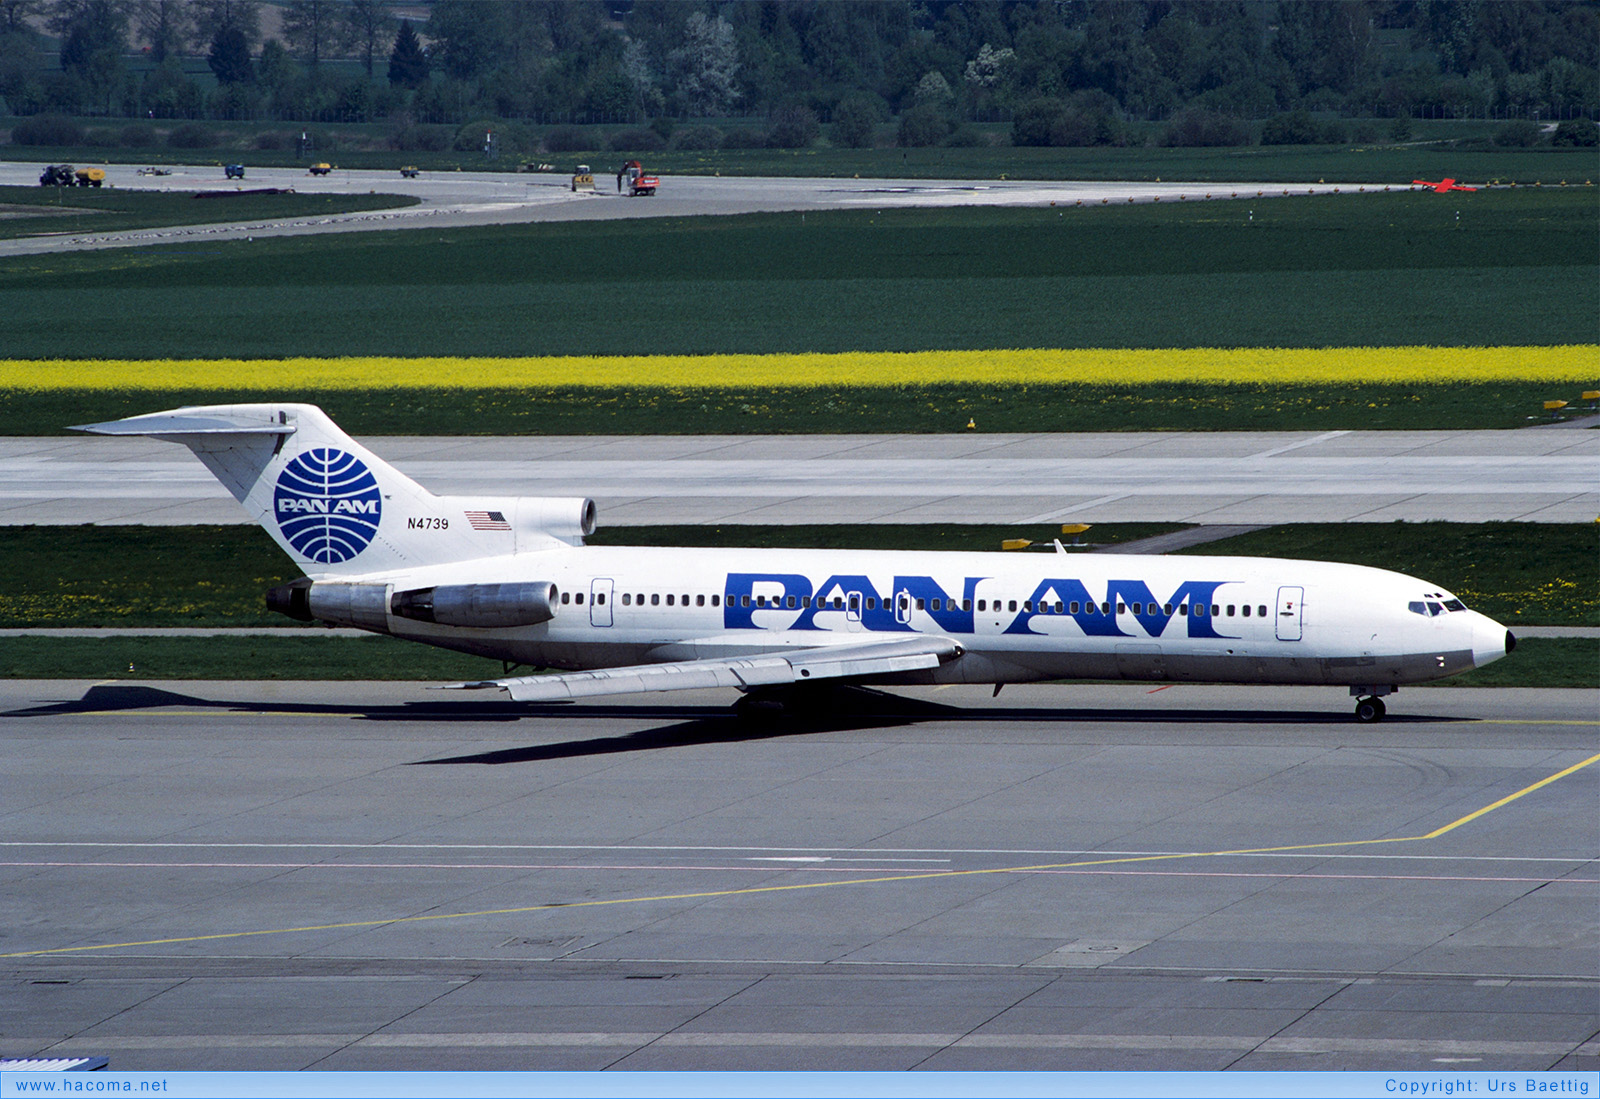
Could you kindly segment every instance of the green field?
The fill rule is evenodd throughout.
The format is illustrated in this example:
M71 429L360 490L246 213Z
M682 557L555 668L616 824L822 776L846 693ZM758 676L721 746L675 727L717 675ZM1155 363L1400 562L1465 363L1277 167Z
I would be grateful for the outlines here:
M0 186L0 225L0 239L127 230L155 227L331 214L414 205L418 200L411 196L373 194L363 195L301 194L240 194L217 198L197 198L191 193L158 192L108 189Z
M0 591L0 628L58 627L291 626L290 619L266 612L261 599L266 588L294 579L298 570L256 526L84 527L0 527L0 559L7 561L9 581ZM1509 625L1600 625L1600 527L1592 524L1389 524L1300 524L1280 526L1194 548L1196 554L1277 556L1367 564L1417 576L1459 594L1469 605ZM1059 529L1050 525L847 525L833 526L601 527L592 544L651 545L997 550L1002 538L1023 537L1046 543ZM1094 543L1122 542L1175 529L1175 524L1096 524L1085 538Z
M305 630L279 637L134 637L108 638L0 637L0 678L123 680L202 679L299 680L372 680L443 681L494 678L506 674L500 661L462 655L383 637L361 638L304 636ZM1600 688L1600 638L1555 638L1522 640L1515 652L1486 668L1440 682L1447 686ZM502 694L451 696L457 700L504 699ZM1071 705L1071 683L1062 684L1062 705Z
M1025 347L1272 347L1579 344L1600 342L1600 290L1593 245L1600 222L1595 190L1503 190L1456 196L1407 193L1105 208L830 212L402 231L209 243L201 254L132 250L16 258L0 272L0 358L142 358L737 353Z

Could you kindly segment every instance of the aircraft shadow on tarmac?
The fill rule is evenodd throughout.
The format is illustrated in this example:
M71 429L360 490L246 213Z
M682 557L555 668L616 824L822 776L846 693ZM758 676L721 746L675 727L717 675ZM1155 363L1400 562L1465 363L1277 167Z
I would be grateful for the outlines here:
M295 716L338 717L367 721L514 722L530 718L585 720L666 720L668 724L620 735L526 746L415 762L420 766L463 764L499 765L811 734L885 729L941 721L973 725L1012 724L1117 724L1168 727L1217 724L1347 726L1352 719L1342 710L1126 709L1071 707L958 707L860 687L833 687L790 710L752 708L741 714L730 707L561 703L530 704L503 700L463 700L458 697L422 702L352 704L204 698L142 685L101 684L89 688L81 699L59 701L0 713L0 717L17 718L121 713L170 708ZM1456 723L1472 719L1421 715L1389 715L1388 723Z

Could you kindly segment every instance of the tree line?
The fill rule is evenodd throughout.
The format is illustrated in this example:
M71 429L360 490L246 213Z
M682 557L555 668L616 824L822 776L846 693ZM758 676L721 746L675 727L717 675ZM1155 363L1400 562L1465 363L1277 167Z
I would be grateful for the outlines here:
M452 123L481 119L633 123L758 117L764 141L805 145L825 132L838 145L871 145L889 127L902 144L959 143L970 122L1011 122L1011 139L1022 144L1112 144L1127 140L1128 123L1165 120L1171 141L1195 144L1237 143L1243 118L1277 120L1279 133L1303 134L1312 116L1569 118L1600 115L1600 10L1577 0L914 0L443 0L399 6L379 0L296 0L268 6L253 0L0 0L0 113L177 119L226 118ZM414 22L396 17L397 9L427 16Z

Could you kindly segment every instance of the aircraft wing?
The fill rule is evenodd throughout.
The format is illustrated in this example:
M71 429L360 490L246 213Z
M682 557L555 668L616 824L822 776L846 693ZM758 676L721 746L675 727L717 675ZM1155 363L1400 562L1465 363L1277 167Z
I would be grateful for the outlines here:
M455 689L502 688L516 701L554 701L596 696L718 687L746 688L789 684L826 679L851 679L937 667L961 654L962 648L950 638L934 637L837 644L735 657L640 665L576 672L526 676L450 684Z

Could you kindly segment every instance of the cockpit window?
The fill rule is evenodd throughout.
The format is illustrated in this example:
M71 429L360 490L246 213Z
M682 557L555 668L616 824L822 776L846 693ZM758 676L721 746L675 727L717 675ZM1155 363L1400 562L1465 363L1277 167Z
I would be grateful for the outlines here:
M1445 601L1444 605L1445 609L1450 612L1463 611L1466 609L1463 603L1459 600L1455 599Z
M1408 602L1408 611L1426 617L1430 617L1442 613L1442 607L1437 603L1418 601Z
M1444 607L1439 603L1430 601L1426 604L1431 615L1438 615L1444 613Z

